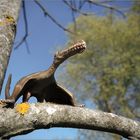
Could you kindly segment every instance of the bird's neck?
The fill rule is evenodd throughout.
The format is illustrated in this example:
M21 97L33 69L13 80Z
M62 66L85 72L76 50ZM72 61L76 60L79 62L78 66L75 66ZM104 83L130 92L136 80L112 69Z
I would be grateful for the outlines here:
M48 71L47 69L49 75L54 75L55 72L59 65L54 63L49 67Z

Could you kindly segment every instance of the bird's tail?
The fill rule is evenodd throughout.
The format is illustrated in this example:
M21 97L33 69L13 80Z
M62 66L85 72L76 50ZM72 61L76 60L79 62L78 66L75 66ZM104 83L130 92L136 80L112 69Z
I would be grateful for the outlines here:
M12 77L12 74L10 74L7 81L5 89L5 99L8 99L10 96L10 92L9 94L11 81Z

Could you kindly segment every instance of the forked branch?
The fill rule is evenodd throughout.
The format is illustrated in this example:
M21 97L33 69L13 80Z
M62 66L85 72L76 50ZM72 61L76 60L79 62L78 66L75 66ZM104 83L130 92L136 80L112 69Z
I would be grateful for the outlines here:
M43 12L45 16L47 16L59 27L65 31L69 32L70 33L75 34L75 33L66 28L57 21L47 10L38 0L34 0L34 1L40 8Z
M73 11L85 16L92 15L94 14L90 13L89 13L81 11L80 7L82 6L79 6L79 9L73 6L73 4L72 4L68 1L67 0L63 0L64 3Z
M65 4L65 5L69 7L72 13L72 16L75 27L74 31L69 30L71 29L66 28L58 21L57 21L55 17L51 15L43 4L38 0L34 0L35 3L37 4L44 14L44 15L49 17L52 22L53 22L60 28L64 31L68 32L74 35L78 35L76 33L76 20L75 13L79 13L79 14L87 16L88 15L92 15L95 13L92 13L93 11L91 13L85 12L84 12L81 10L84 5L89 4L103 7L108 9L112 9L110 10L115 11L122 15L124 18L125 16L125 14L119 9L107 3L112 2L112 0L108 0L97 2L99 1L89 0L80 0L79 2L79 6L77 6L76 8L75 3L78 3L74 0L72 1L62 0ZM26 48L27 46L27 52L30 53L30 51L27 43L28 31L28 26L26 14L25 0L23 0L23 13L25 25L25 34L22 39L15 48L16 49L25 42Z
M110 9L117 12L123 16L125 19L125 14L119 9L115 7L105 3L106 2L102 3L104 2L100 2L92 0L88 0L88 2L94 5L100 6L105 8Z

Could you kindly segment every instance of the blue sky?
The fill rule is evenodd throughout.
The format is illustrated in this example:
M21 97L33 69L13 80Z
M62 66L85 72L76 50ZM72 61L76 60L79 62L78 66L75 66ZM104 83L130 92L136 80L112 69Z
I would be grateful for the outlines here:
M12 73L12 77L11 92L13 91L14 86L18 80L22 77L31 73L36 72L47 69L50 65L51 64L53 59L53 55L56 51L56 47L61 47L62 49L68 40L68 38L65 32L57 26L47 17L45 18L42 12L35 3L31 0L26 0L27 14L29 29L29 35L27 39L31 53L29 54L28 54L26 49L25 44L21 45L19 49L15 50L13 50L11 55L9 64L6 75L6 81L9 74ZM76 139L77 129L61 128L52 128L50 129L42 130L38 130L28 134L19 136L17 137L13 137L12 140L27 139L65 139L67 138L72 139ZM67 7L59 0L42 0L42 2L46 6L48 10L56 19L60 21L63 26L67 27L72 21L71 13L68 7ZM19 20L18 25L16 38L15 43L20 41L24 34L23 16L21 11ZM122 1L115 3L127 7L130 3ZM94 12L99 12L104 9L100 7L94 7ZM4 98L4 90L3 88L1 98ZM62 67L60 67L58 72L61 72ZM85 10L88 10L89 7L85 7ZM56 73L56 78L58 74L59 73ZM5 87L5 83L4 81L4 85ZM33 101L35 100L31 100L31 102Z

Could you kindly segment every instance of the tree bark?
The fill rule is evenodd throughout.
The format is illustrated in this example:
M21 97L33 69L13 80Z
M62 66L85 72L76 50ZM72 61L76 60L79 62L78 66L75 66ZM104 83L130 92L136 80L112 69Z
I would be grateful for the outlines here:
M16 32L16 25L19 13L21 2L21 0L0 0L0 93L1 91L2 85L4 78L8 63L12 48L12 47Z
M9 138L13 136L24 134L28 133L36 129L46 128L47 129L53 127L63 127L78 128L96 130L114 133L122 136L126 138L134 138L139 140L140 138L140 122L136 121L123 117L110 113L108 113L96 110L93 110L85 108L66 106L62 105L58 105L47 103L37 103L35 104L30 104L30 108L26 114L22 115L18 112L17 112L15 108L13 109L0 108L0 137L3 138Z

